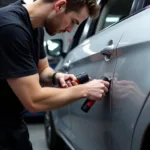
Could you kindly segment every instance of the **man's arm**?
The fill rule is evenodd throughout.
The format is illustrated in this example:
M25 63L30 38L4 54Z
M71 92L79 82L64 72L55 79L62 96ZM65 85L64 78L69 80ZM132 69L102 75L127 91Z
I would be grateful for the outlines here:
M38 70L41 82L43 82L43 84L47 84L49 87L51 83L52 85L52 76L55 72L49 65L47 58L47 57L44 58L39 60L38 66Z
M60 108L61 107L63 106L71 103L78 99L82 98L86 96L84 90L84 88L80 85L81 86L76 86L69 88L62 89L46 87L42 88L39 83L39 77L37 73L36 75L32 75L30 76L13 79L9 79L7 80L10 86L19 99L29 112L33 113L43 111Z
M69 88L65 88L63 89L46 87L42 88L39 83L39 74L34 74L36 75L32 75L24 77L9 79L7 79L8 84L9 84L13 91L27 110L32 113L34 113L43 111L56 109L74 102L81 98L85 98L86 97L90 99L97 100L102 98L102 97L108 90L109 83L101 80L95 80L91 81L88 83L71 87Z
M38 66L38 70L40 77L41 85L45 86L49 86L48 87L52 84L52 76L55 72L49 65L47 58L42 58L44 59L40 59L39 62ZM75 84L71 83L73 82L66 82L66 80L71 79L72 81L77 79L76 78L73 74L68 74L60 73L60 72L56 74L55 77L55 81L56 83L60 83L62 87L70 87Z

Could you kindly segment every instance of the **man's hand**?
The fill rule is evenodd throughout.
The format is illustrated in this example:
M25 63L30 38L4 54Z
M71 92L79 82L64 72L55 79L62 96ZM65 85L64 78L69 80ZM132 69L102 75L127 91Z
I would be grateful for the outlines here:
M88 94L86 94L89 99L96 100L100 100L104 95L105 97L106 92L108 92L109 84L109 82L102 80L97 80L95 79L87 83L85 83L86 87L86 93ZM72 74L56 73L55 80L56 78L56 81L60 83L62 87L69 87L74 86L79 84L75 81L76 79L76 77ZM91 78L88 79L91 80ZM66 81L69 80L71 81Z
M76 79L76 78L73 74L69 74L59 73L60 72L56 73L55 78L57 83L60 83L62 87L65 87L63 88L74 86L79 84L75 81ZM69 80L71 81L66 81Z
M95 79L85 84L86 85L86 89L87 95L85 96L89 99L94 100L99 100L105 96L105 93L108 92L109 84L110 86L109 82L102 80L97 80Z
M50 84L52 84L52 77L55 72L51 67L50 68L48 62L47 58L43 58L45 59L41 59L39 60L38 69L39 74L41 83L44 86L48 86L49 88ZM61 73L57 72L59 73L56 73L55 78L54 78L56 83L60 83L62 87L68 87L73 86L78 84L75 82L76 78L75 76L71 74L67 74ZM66 83L66 79L67 80L70 79L71 81Z

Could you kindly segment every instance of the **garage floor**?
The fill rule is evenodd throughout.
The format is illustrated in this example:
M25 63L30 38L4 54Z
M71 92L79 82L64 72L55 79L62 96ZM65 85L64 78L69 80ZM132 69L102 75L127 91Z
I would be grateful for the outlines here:
M27 124L29 130L30 138L31 143L32 141L33 150L49 150L46 144L45 134L44 127L44 118L25 118L25 120ZM60 149L63 150L71 150L67 147L63 148L65 149Z
M46 143L44 131L44 124L42 123L38 124L40 123L36 124L38 123L34 124L36 123L32 124L28 124L28 127L30 135L30 139L31 141L33 146L33 150L48 150Z

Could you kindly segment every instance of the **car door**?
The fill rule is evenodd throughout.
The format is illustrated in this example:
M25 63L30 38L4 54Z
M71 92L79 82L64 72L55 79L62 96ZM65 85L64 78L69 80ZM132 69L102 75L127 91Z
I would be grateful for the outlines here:
M120 40L124 32L121 27L121 23L108 27L110 25L113 23L118 22L120 18L129 15L133 0L128 0L128 3L124 0L122 2L118 1L109 1L106 7L108 7L107 13L103 19L103 26L101 26L101 29L107 27L109 28L105 29L89 39L86 40L74 50L70 56L72 57L69 73L78 74L84 71L88 73L92 78L100 78L101 76L105 76L111 78L113 77L114 70L117 60L115 51ZM96 102L96 103L89 112L90 113L85 113L81 111L81 107L85 99L77 101L71 105L71 111L72 133L71 142L78 148L82 150L97 150L101 149L106 150L111 150L111 138L110 134L111 124L111 105L110 98L108 95L104 100ZM127 5L124 4L128 4L128 8L126 11L122 12L120 11L125 9L121 8ZM111 53L110 59L104 54ZM117 4L120 9L116 12Z
M75 49L72 52L69 56L68 61L70 57L70 66L69 73L78 74L84 71L88 73L90 77L99 79L101 76L105 76L109 78L113 77L115 67L117 59L116 58L116 54L117 46L124 32L121 27L121 23L110 26L112 23L119 22L122 17L129 15L132 5L133 1L129 0L128 1L122 0L122 2L118 1L109 1L107 5L107 13L103 19L103 25L101 25L101 29L104 29L96 35L86 40L80 45ZM72 132L72 136L69 138L74 145L76 149L87 150L101 150L99 149L107 150L111 150L111 134L110 136L111 130L111 103L109 93L102 101L98 101L87 114L81 111L81 107L85 99L77 101L71 105L71 114ZM121 12L121 10L125 10L124 5L125 7L128 3L126 11ZM110 54L111 52L111 57L109 57L105 54ZM118 5L119 10L116 12L117 5Z
M132 139L140 112L144 105L150 89L150 74L149 70L150 58L150 19L149 21L150 15L150 8L146 8L141 11L137 13L123 21L122 30L124 30L124 34L118 45L117 52L117 58L118 56L114 77L114 82L113 80L111 100L112 118L111 136L112 142L112 150L130 150L132 145ZM139 147L133 150L140 150L140 143L134 142L134 147ZM143 134L139 129L138 134Z
M107 99L100 101L97 102L88 113L83 113L85 112L81 111L81 107L85 99L80 100L72 104L71 105L71 113L72 135L73 136L69 137L72 143L74 144L75 148L83 150L99 150L97 149L108 147L109 140L109 136L107 139L107 143L104 139L108 130L111 126L110 117L111 117L110 108L110 100L108 96ZM83 73L81 72L86 72L90 77L99 79L102 76L110 77L110 79L113 75L113 72L116 62L114 61L116 56L113 52L113 47L115 48L121 37L121 33L119 33L115 38L110 32L108 35L109 37L105 36L105 31L103 35L101 32L102 37L98 35L86 41L88 42L83 45L82 45L75 49L76 52L73 53L74 57L77 53L81 55L83 57L80 57L76 60L71 63L71 67L70 68L69 73L76 74ZM110 60L106 58L100 53L105 49L109 50L108 49L110 48L111 49L112 57Z

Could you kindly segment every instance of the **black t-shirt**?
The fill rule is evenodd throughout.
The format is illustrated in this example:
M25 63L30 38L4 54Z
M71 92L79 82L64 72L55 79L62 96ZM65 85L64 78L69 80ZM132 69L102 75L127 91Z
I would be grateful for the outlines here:
M23 1L17 1L17 2L10 5L6 7L0 9L0 120L4 120L9 122L9 124L11 119L12 121L17 120L22 117L24 111L24 107L23 106L17 97L9 86L7 82L7 79L21 77L30 75L38 73L37 72L37 67L39 59L45 58L46 57L45 52L43 47L44 33L43 29L41 28L33 29L31 23L28 12L25 7L22 6Z

